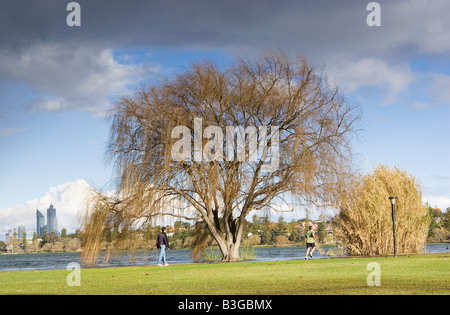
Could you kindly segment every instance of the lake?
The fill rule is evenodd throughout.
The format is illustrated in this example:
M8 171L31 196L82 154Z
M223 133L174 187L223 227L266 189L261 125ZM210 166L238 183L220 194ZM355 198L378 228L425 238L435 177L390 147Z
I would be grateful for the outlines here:
M72 262L80 263L80 252L64 252L62 253L37 253L15 254L4 254L0 255L0 271L25 270L38 270L67 269L67 265ZM291 247L255 247L250 250L255 252L252 261L292 260L305 258L306 247L301 246ZM156 265L158 251L154 250L147 250L145 251L136 251L134 259L122 251L120 257L111 256L109 263L102 263L103 257L101 254L98 260L97 267L139 266L148 265ZM190 250L186 249L165 251L168 264L184 264L195 263L190 256ZM337 257L338 249L336 246L322 245L320 253L316 248L314 255L314 259L323 259ZM450 252L450 244L446 243L431 243L426 245L425 253ZM243 252L247 251L244 247Z

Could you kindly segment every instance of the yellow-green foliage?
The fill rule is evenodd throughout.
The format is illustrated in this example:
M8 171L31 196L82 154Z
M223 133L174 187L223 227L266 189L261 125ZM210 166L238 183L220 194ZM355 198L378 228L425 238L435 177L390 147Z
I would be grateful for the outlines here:
M395 213L397 253L416 253L422 251L426 237L429 221L426 209L422 202L421 190L415 178L403 170L380 165L376 169L373 175L364 175L347 196L342 196L341 210L338 216L335 232L336 237L346 246L347 252L351 255L384 255L393 253L393 229L391 205L388 199L391 196L396 196Z

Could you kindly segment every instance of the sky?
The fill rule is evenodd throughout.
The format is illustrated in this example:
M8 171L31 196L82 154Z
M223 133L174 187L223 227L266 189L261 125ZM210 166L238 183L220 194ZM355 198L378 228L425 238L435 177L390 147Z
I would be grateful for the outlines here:
M8 230L24 225L30 237L35 229L35 211L37 207L44 215L51 202L55 206L60 228L67 228L71 232L80 227L79 217L89 188L110 189L115 170L105 162L105 152L109 131L108 110L118 97L131 92L136 85L156 83L164 77L174 75L193 62L207 58L223 65L243 56L253 57L268 49L282 49L289 54L303 56L343 89L348 101L359 106L362 112L361 131L354 141L355 164L362 172L370 172L379 164L396 166L415 176L421 184L424 201L443 210L450 206L450 68L450 2L446 0L418 0L378 1L380 26L368 26L367 16L374 13L366 8L370 1L355 0L279 1L268 0L174 1L117 1L77 1L80 7L80 26L69 26L66 19L73 10L67 10L68 1L55 0L37 1L16 0L0 2L0 241Z

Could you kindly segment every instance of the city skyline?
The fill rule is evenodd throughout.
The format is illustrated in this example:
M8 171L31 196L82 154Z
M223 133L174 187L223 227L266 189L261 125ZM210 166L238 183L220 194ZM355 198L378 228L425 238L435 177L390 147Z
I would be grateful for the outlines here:
M52 202L47 210L47 225L43 225L45 224L45 218L43 214L38 210L40 209L36 209L36 231L35 231L38 236L42 236L44 229L48 233L54 233L58 234L59 233L58 228L58 222L56 214L56 210L53 206Z
M73 233L80 228L79 218L82 213L83 206L90 188L89 184L83 180L80 180L53 187L52 186L44 196L33 199L17 207L13 207L6 210L0 211L0 240L5 241L5 233L10 229L19 225L25 226L28 231L37 231L36 212L36 208L40 209L42 215L46 217L47 206L43 211L40 205L48 205L52 204L58 211L58 225L62 228L66 228L68 233ZM46 225L46 218L43 224Z
M58 229L58 220L56 214L56 208L53 206L52 202L47 210L47 224L45 224L45 217L40 211L37 206L36 213L36 228L30 236L26 231L27 230L24 225L20 225L16 228L15 226L13 229L8 229L8 231L5 235L5 242L8 242L8 238L13 230L17 228L17 238L22 240L24 231L26 234L27 238L31 238L35 232L38 237L41 237L45 230L47 234L53 233L58 235L61 233Z

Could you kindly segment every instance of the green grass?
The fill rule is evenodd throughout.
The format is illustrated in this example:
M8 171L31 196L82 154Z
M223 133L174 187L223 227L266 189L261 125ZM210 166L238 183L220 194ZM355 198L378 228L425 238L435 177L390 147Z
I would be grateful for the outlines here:
M173 265L166 267L158 267L154 266L80 269L81 285L72 287L67 285L66 279L71 271L65 270L33 271L10 271L0 272L0 294L162 294L166 295L213 294L249 295L312 294L450 294L450 254L435 254L431 255L404 256L395 258L391 257L349 258L263 262L244 262L238 263ZM381 286L368 287L366 280L371 270L366 270L369 262L377 262L381 269Z

